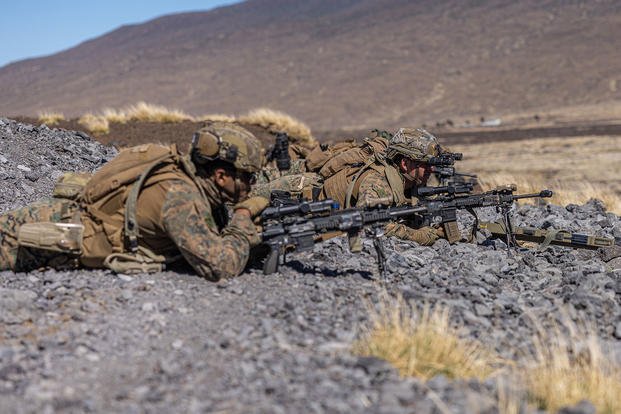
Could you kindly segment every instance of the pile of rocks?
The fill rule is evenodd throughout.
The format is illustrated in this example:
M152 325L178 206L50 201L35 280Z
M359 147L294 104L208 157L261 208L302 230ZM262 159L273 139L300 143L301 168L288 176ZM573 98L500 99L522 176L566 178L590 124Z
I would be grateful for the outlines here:
M378 275L374 248L368 239L359 255L349 253L345 240L331 239L307 253L293 253L277 274L265 276L255 268L232 280L214 283L203 280L184 267L152 275L115 275L107 271L37 272L26 274L0 272L0 336L0 405L9 412L95 411L100 412L304 412L453 413L498 412L498 384L492 380L452 381L440 375L427 382L401 377L386 361L352 354L349 348L369 319L368 306L376 306L383 291L401 295L413 306L446 304L452 308L452 321L463 326L464 334L477 339L506 358L514 358L527 348L539 325L547 326L557 320L590 321L602 342L621 360L621 274L595 252L549 247L542 251L517 249L509 258L502 241L492 241L483 246L468 244L449 245L442 239L430 248L394 239L382 240L388 256L386 277ZM55 170L95 168L115 152L72 132L33 128L3 120L3 128L21 137L21 146L1 147L8 166L46 167ZM515 210L515 221L528 225L549 225L619 237L620 218L604 211L598 201L581 206L521 206ZM12 180L18 187L26 183L36 190L28 198L1 198L0 211L49 194L50 179L36 186L19 169ZM43 164L41 154L32 150L43 133L51 143ZM593 412L593 407L586 402L574 407L572 412ZM79 154L93 156L92 160L80 161ZM58 148L70 147L73 155L67 155Z
M0 211L10 210L50 195L56 180L64 171L78 171L91 172L116 155L116 149L99 144L84 133L49 128L45 125L35 126L0 118L0 183Z

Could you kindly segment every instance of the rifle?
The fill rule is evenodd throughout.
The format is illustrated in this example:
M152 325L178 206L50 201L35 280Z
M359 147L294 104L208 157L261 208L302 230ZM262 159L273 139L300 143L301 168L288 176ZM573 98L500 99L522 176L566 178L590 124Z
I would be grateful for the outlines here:
M512 239L539 243L538 250L542 250L549 245L557 245L567 247L594 250L601 248L613 247L616 241L612 238L602 237L578 233L573 233L565 230L549 229L542 229L531 227L514 226L512 229ZM506 237L507 233L507 229L503 223L495 222L479 222L477 228L487 230L491 233L492 238L499 238Z
M304 251L312 249L315 243L321 241L326 234L336 232L345 233L350 237L356 237L364 228L375 228L375 246L377 250L380 269L384 267L384 254L378 239L382 235L378 227L384 223L404 218L418 217L424 222L435 223L456 222L456 209L469 209L494 206L501 210L506 222L510 225L508 218L510 208L515 200L536 197L551 197L553 192L546 190L532 194L514 195L515 186L494 190L490 192L446 199L422 200L416 205L407 206L387 207L381 204L384 200L378 200L376 204L364 207L339 210L339 205L330 199L319 201L302 201L293 204L267 207L262 214L263 227L262 242L269 247L269 253L263 268L265 275L277 271L280 261L280 257L285 255L288 250Z
M543 229L521 226L514 226L506 219L502 222L480 222L474 211L469 211L475 218L475 224L473 228L473 234L478 230L486 230L490 232L492 238L504 238L513 245L517 245L517 240L539 243L538 249L542 250L550 244L573 248L580 248L593 250L601 248L611 247L615 245L615 239L555 229ZM420 197L428 197L434 195L441 195L441 199L455 198L472 191L472 183L452 186L434 187L419 187L416 194ZM453 229L449 218L444 223L448 239L457 230ZM509 186L505 189L501 188L491 191L513 191L515 187ZM427 223L419 223L420 226Z
M276 165L279 171L285 171L291 169L291 158L289 154L289 141L287 133L278 133L275 138L275 142L271 149L268 153L267 157L267 161L270 162L274 160L276 161Z

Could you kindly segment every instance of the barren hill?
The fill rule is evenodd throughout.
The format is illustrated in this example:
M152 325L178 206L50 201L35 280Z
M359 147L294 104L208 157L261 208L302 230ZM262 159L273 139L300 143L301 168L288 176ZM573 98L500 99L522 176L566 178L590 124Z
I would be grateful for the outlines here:
M40 110L55 110L73 116L108 106L117 107L143 100L181 109L197 115L208 113L238 113L260 105L286 111L319 129L347 127L393 127L402 123L419 124L449 117L486 116L588 104L602 105L621 100L621 3L617 1L501 0L470 1L452 0L250 0L243 3L210 11L165 16L139 25L125 26L56 55L13 63L0 69L0 115L33 115Z

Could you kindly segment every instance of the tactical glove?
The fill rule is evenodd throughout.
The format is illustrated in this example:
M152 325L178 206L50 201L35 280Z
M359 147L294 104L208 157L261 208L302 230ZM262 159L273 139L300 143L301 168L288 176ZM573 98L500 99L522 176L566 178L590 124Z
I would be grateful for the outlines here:
M435 232L439 239L440 238L446 238L445 231L444 232L444 228L442 225L438 226L440 227L434 228Z
M414 241L421 245L426 246L433 245L435 241L439 238L438 229L429 226L417 229L412 228L400 223L390 223L385 226L385 236L394 236L401 239Z
M269 201L267 198L260 196L255 196L247 199L239 203L234 206L234 211L241 209L245 209L249 211L252 218L257 216L269 205Z

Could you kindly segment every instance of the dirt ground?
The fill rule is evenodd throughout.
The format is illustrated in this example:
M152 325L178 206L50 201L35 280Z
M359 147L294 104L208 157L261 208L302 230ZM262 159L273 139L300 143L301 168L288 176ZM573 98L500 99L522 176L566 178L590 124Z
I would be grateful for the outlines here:
M113 145L118 148L147 143L177 144L178 148L183 151L187 151L193 133L205 125L205 122L184 121L175 123L149 122L130 121L126 123L110 123L110 132L105 134L90 133L75 119L61 121L50 127L86 132L96 140L106 145ZM256 125L240 124L251 132L267 147L273 143L274 135L264 128ZM37 125L41 124L36 118L20 117L16 121Z

